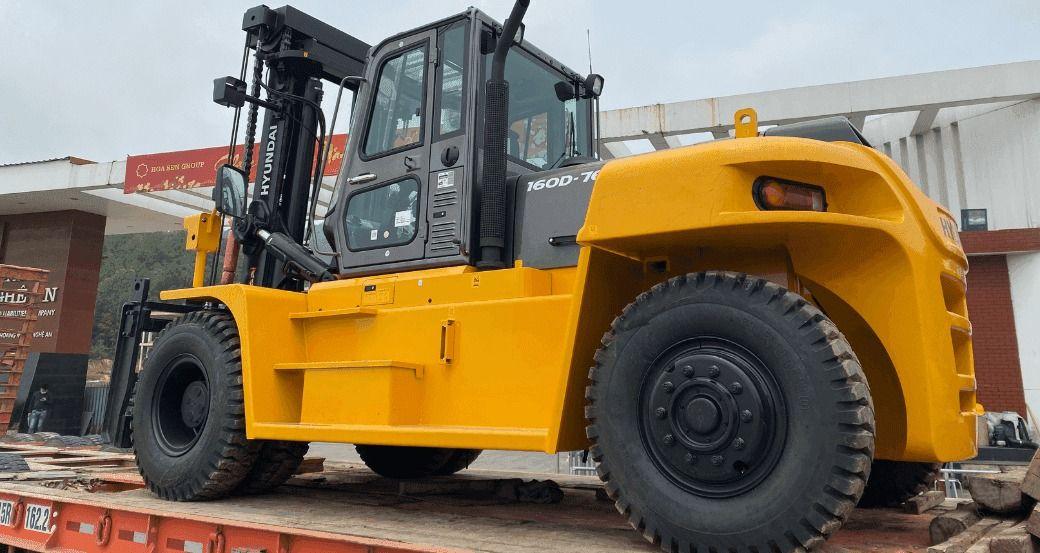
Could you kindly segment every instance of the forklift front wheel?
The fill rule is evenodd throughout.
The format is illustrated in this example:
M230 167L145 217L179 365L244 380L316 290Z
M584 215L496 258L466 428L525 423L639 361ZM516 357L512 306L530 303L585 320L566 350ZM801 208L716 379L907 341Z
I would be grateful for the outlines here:
M678 276L640 295L614 321L596 355L587 392L587 433L593 445L590 450L608 494L634 527L667 551L787 552L812 549L840 526L863 492L873 455L874 419L869 390L857 358L836 326L804 298L766 280L723 271Z
M246 440L240 345L236 325L229 314L211 311L197 311L183 316L166 327L155 340L134 393L132 428L133 444L139 470L147 486L162 499L185 501L213 499L229 495L248 474L255 461L259 443Z

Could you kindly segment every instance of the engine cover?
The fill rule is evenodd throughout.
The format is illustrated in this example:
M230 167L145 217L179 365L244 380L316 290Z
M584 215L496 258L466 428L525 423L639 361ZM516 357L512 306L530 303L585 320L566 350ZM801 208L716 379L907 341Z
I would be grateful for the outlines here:
M596 177L605 162L594 162L522 175L515 182L515 209L513 225L513 260L523 260L524 267L550 268L576 265L579 251L575 238L584 221Z

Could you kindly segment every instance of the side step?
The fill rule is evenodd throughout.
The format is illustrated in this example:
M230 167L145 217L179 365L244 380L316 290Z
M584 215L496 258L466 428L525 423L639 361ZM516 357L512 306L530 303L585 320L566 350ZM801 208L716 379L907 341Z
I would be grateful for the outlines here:
M300 320L318 318L365 318L374 316L378 314L378 310L370 307L358 307L352 308L322 311L324 310L289 313L289 320Z
M416 378L423 378L425 366L421 364L392 360L360 360L355 361L312 362L298 363L283 363L275 364L273 368L277 371L302 371L323 370L328 371L347 370L382 369L402 369L414 371Z

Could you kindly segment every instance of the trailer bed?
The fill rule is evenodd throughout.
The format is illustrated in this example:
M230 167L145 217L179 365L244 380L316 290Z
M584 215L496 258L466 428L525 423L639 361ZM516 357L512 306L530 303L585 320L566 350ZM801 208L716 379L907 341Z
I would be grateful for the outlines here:
M345 551L390 552L474 551L519 553L552 551L575 552L659 551L634 531L603 496L599 480L594 477L470 470L451 477L402 482L379 478L362 466L344 463L325 463L320 472L299 475L272 494L200 503L164 502L140 487L140 480L123 459L111 467L98 454L86 461L34 456L34 472L0 482L0 543L34 551L196 551L200 553L318 552ZM927 550L929 514L912 515L893 510L856 510L843 530L831 539L823 551L921 552ZM39 523L41 508L49 509L50 531ZM4 500L10 502L12 515L5 514ZM554 497L562 496L558 503L542 503Z

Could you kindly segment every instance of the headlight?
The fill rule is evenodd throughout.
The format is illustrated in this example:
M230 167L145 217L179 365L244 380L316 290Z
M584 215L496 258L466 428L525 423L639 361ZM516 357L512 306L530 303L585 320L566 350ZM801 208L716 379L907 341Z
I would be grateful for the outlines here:
M756 204L762 210L783 210L826 211L826 199L824 189L820 187L771 177L758 177L753 186L753 193Z

